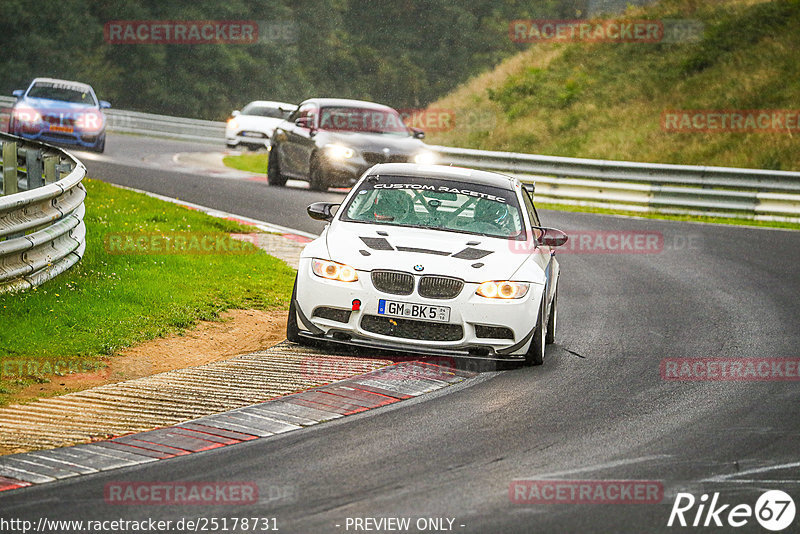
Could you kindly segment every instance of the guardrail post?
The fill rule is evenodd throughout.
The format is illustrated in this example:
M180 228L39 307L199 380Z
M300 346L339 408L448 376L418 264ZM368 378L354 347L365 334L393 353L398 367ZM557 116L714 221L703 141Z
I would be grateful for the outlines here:
M27 188L29 190L44 186L42 151L40 150L32 150L30 148L26 150L26 166Z
M43 158L44 168L44 175L45 183L49 184L56 182L59 178L56 171L56 166L58 163L60 158L57 156L46 156Z
M13 194L18 192L17 172L17 146L16 142L4 142L2 151L3 161L2 167L3 185L3 194L8 195Z

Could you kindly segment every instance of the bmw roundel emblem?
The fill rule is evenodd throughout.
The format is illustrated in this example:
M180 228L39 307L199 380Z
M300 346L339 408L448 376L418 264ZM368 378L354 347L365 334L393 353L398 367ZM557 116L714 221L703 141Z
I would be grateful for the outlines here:
M420 272L424 270L424 269L423 265L418 265L420 264L416 265L413 268L415 271Z

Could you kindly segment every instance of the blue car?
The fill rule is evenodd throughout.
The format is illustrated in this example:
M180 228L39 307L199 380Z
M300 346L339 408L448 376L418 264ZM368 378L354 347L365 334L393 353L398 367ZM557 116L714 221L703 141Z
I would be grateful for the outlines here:
M106 118L102 110L111 107L108 102L97 99L94 91L90 85L78 82L47 78L35 78L26 90L16 90L12 93L18 99L12 108L9 126L9 133L22 137L40 141L72 146L97 152L103 152L105 147L106 129Z

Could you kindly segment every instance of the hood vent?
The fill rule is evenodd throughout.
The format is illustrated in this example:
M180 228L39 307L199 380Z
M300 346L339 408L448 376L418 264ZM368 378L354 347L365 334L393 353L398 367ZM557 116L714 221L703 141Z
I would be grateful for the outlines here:
M394 249L388 241L385 238L361 237L359 238L370 248L374 250L383 250L390 251Z
M478 260L485 257L492 253L492 251L485 250L469 247L468 247L451 256L458 259L470 260L468 261Z

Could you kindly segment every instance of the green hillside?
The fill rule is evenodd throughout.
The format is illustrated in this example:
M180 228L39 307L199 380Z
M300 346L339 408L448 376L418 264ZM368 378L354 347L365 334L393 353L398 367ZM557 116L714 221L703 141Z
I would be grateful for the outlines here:
M496 69L476 77L429 107L454 111L456 127L448 131L430 133L428 142L463 147L566 156L653 162L715 165L800 171L800 132L796 124L789 130L765 132L697 131L682 132L664 131L661 114L669 110L795 110L800 110L800 3L796 0L767 1L749 0L665 0L649 8L629 9L625 19L689 19L702 21L705 28L699 40L677 43L603 43L599 42L539 43L500 64Z

